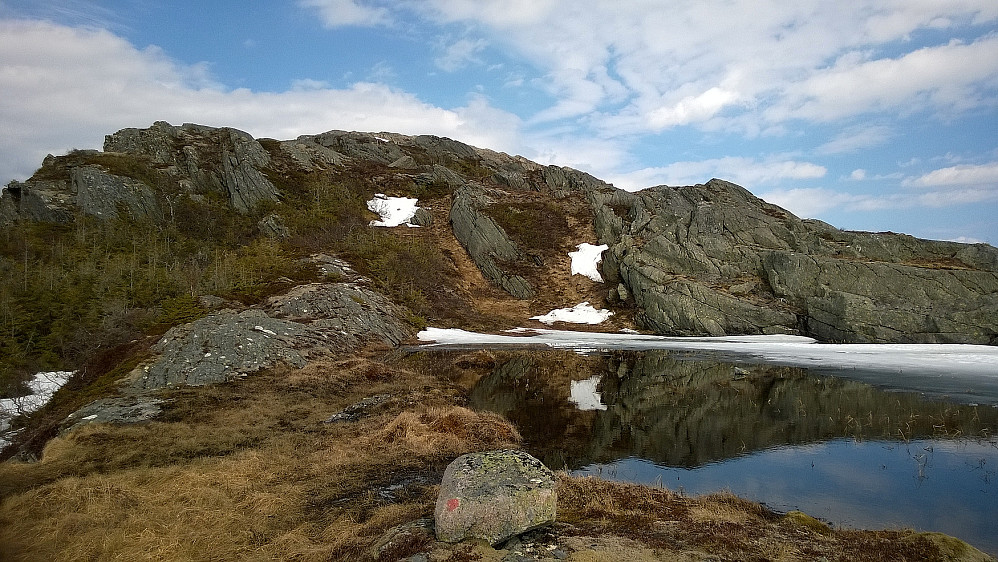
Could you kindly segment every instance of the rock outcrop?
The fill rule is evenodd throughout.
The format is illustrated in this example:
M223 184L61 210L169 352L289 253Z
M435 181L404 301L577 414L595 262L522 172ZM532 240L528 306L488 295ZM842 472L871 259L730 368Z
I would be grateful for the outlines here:
M436 535L440 541L457 542L471 538L483 539L494 545L514 536L555 522L557 497L554 487L554 474L537 459L522 451L501 450L467 454L457 458L445 470L435 511Z
M404 312L378 293L353 283L315 283L296 287L287 293L270 299L265 310L251 309L242 311L222 310L190 323L171 328L153 348L159 357L133 374L131 384L132 389L150 389L181 385L202 385L232 380L281 363L298 368L303 367L309 359L349 350L368 340L379 340L394 346L415 332L404 320Z
M611 244L610 262L639 309L639 322L661 334L698 335L801 333L827 341L860 342L933 342L994 344L998 334L998 250L990 246L928 241L891 233L872 234L841 231L819 221L802 220L751 195L747 190L725 181L712 180L706 184L681 188L660 187L638 192L620 238Z
M190 124L174 126L164 122L158 122L148 129L124 129L105 138L104 153L121 153L147 157L155 167L163 167L170 174L179 177L182 188L193 193L218 193L227 196L232 207L238 212L245 213L261 202L279 200L276 188L260 171L270 160L270 154L249 134L232 128L214 128Z
M73 168L70 172L72 190L76 195L76 203L83 213L105 219L118 215L120 206L124 208L132 218L139 220L162 220L162 213L152 188L141 181L108 173L96 165L86 165Z
M501 263L517 260L522 257L521 251L500 226L490 217L480 212L480 208L489 205L489 196L483 189L470 186L466 186L456 190L450 216L455 237L467 250L472 259L486 278L516 298L529 299L534 295L533 289L528 281L519 275L506 272L501 267Z

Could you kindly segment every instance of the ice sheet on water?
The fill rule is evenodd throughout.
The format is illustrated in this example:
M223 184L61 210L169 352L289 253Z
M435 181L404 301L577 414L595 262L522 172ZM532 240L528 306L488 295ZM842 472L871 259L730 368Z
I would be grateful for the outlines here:
M824 344L807 337L788 335L763 335L708 337L671 337L624 333L599 333L544 329L519 328L506 335L482 334L452 329L428 328L417 335L421 341L433 341L437 345L544 345L555 348L573 349L586 348L632 350L670 349L714 352L744 363L764 363L834 371L836 375L849 377L884 386L948 396L964 401L998 404L998 347L966 344Z

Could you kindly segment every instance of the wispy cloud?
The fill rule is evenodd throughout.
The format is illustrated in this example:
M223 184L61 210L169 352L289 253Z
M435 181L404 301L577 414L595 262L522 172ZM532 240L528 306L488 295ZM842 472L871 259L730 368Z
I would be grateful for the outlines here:
M447 72L454 72L470 64L481 64L481 59L476 55L489 44L483 39L474 39L462 38L446 46L442 55L436 58L434 62L438 68Z
M328 28L334 28L348 26L371 26L386 25L392 22L392 15L388 8L362 0L299 0L299 5L306 8L316 9L324 26Z
M814 151L818 154L829 155L857 152L861 150L878 146L883 144L891 138L892 134L890 127L884 126L870 126L868 127L853 127L845 130L838 134L829 141L820 146Z
M942 3L860 0L851 4L849 10L824 2L802 2L761 7L753 0L696 3L665 8L651 0L621 3L581 0L569 4L547 0L508 2L472 0L428 0L418 3L418 13L445 23L462 22L530 61L543 75L542 81L557 101L537 118L545 121L583 116L604 135L650 132L692 124L719 128L719 119L749 130L761 131L791 120L827 121L878 112L895 115L930 109L950 113L992 104L998 80L998 36L987 34L987 26L998 20L998 6L991 0L958 0ZM901 47L918 31L964 28L968 26L985 26L976 40L923 47L891 58L881 55L880 46ZM886 131L874 129L861 136L826 145L825 152L857 150L883 140Z
M761 160L744 157L724 157L697 161L680 161L661 167L645 168L630 173L610 176L614 184L625 189L638 189L654 185L686 185L702 183L714 177L727 179L739 184L756 188L791 179L795 180L820 178L826 176L827 168L816 164L776 157Z
M998 74L998 36L991 35L968 44L956 40L941 46L926 47L897 58L868 59L866 53L855 51L844 54L829 68L816 69L809 78L787 87L781 101L766 112L767 117L774 120L796 118L827 121L874 111L885 111L896 115L926 109L933 109L946 113L993 104L993 100L986 97L986 92L994 92L994 82Z

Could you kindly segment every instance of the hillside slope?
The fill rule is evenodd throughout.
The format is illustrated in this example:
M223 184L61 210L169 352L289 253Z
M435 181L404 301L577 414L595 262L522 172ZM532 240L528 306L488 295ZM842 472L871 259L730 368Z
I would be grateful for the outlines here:
M586 301L615 313L595 330L637 328L677 335L793 333L837 341L995 342L998 331L998 252L994 247L918 240L903 235L846 232L796 217L721 179L683 188L658 187L631 194L574 169L549 166L436 137L332 131L285 141L258 139L235 129L156 123L148 129L125 129L107 137L103 151L85 150L47 158L30 180L9 183L0 199L0 392L16 397L27 375L55 367L77 372L44 409L12 420L18 433L0 455L0 559L401 559L411 555L442 559L500 559L513 553L481 545L435 543L427 523L444 466L460 453L524 445L516 427L502 416L467 409L475 383L514 359L486 351L437 358L398 350L423 325L490 331L540 324L531 317ZM961 541L926 532L835 530L798 512L782 515L726 494L704 498L561 476L558 524L534 537L540 552L560 551L571 559L988 559ZM419 199L411 227L378 228L367 204L379 194ZM599 282L571 272L570 255L582 243L605 244ZM561 351L545 361L562 378L579 374L576 354Z
M793 333L842 342L950 342L994 344L998 335L998 250L990 246L928 241L897 234L845 232L818 221L800 219L721 179L690 187L657 187L629 194L577 170L549 166L435 137L331 132L286 141L256 140L240 131L191 125L176 127L160 122L147 129L126 129L107 137L103 152L85 151L48 159L31 180L9 185L0 201L0 225L13 225L21 219L66 224L81 216L176 224L181 230L234 213L256 221L239 236L250 238L268 234L302 250L347 252L364 272L378 268L377 257L343 246L343 240L364 227L369 217L362 205L376 193L419 198L427 228L399 233L394 236L429 245L442 260L430 265L435 287L414 287L428 303L414 307L429 320L465 325L469 316L497 314L507 323L520 324L532 315L585 300L632 309L639 327L668 335ZM601 269L607 285L595 286L569 274L567 253L583 242L608 244ZM203 279L195 279L191 294L204 294ZM382 283L390 286L397 281L386 271ZM217 235L210 225L201 225L207 236Z

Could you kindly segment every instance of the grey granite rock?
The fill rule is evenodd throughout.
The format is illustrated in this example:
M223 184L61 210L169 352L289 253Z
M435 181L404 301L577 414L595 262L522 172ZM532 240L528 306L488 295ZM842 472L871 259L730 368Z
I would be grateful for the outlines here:
M72 189L76 196L76 203L84 213L104 219L117 216L120 208L126 210L134 220L158 220L162 218L162 212L152 188L141 181L111 174L94 165L74 167L70 172Z
M190 124L174 126L164 122L158 122L146 129L124 129L105 138L104 151L143 156L172 174L192 193L218 192L227 196L232 207L239 212L246 213L262 201L275 201L279 199L276 187L259 171L270 162L270 154L250 134L231 128L216 128Z
M450 213L450 219L455 237L467 250L472 259L486 278L515 297L522 299L530 299L534 293L533 289L523 277L503 271L500 266L500 262L517 260L522 256L520 250L497 223L478 209L489 204L489 197L482 188L466 185L456 191Z
M352 349L364 342L376 339L394 345L413 335L414 329L403 320L403 311L378 293L350 283L315 283L296 287L287 293L270 299L265 310L253 309L241 311L223 310L187 324L171 328L152 349L160 356L133 376L131 386L135 389L148 389L182 385L204 385L232 380L281 363L298 368L303 367L309 359Z
M715 179L703 185L675 188L663 186L638 192L620 226L620 235L604 257L603 271L617 271L623 285L636 301L639 323L661 334L696 335L800 333L828 341L859 342L941 342L994 344L998 334L998 250L990 246L928 241L891 233L861 233L841 231L819 221L805 221L731 183ZM605 235L612 236L618 226L604 210L601 214Z
M453 461L445 470L435 511L436 535L440 541L455 542L471 538L483 539L494 545L519 534L555 522L557 498L553 473L537 459L522 451L501 450L462 455Z

